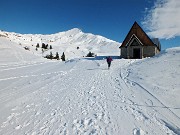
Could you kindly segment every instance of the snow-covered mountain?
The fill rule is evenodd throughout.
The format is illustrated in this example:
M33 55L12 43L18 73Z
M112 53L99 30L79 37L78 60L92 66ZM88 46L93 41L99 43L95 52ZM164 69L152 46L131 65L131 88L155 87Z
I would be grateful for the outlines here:
M116 56L117 50L113 47L108 48L108 43L104 47L100 39L105 40L105 42L112 42L109 44L117 44L106 39L89 34L83 41L76 37L84 37L79 35L87 35L75 29L69 32L57 33L57 37L54 35L18 35L14 33L8 33L8 37L0 37L0 129L0 135L168 135L180 135L180 56L180 47L168 49L162 52L157 56L140 60L133 59L113 59L111 68L108 70L106 61L102 58L112 52L112 56ZM58 49L65 48L66 54L70 48L78 57L77 58L71 53L72 59L65 62L54 60L49 60L45 59L35 51L31 50L36 48L29 43L36 44L37 41L41 42L41 37L45 43L50 43L49 39L56 39L60 46L52 45ZM101 54L94 58L82 58L83 50L80 54L75 51L78 44L82 50L90 47L89 43L93 46L92 50L96 51ZM95 38L94 43L100 42L100 49L87 39L91 36ZM30 51L26 51L22 46L30 46ZM84 40L88 42L84 42L85 46L81 45ZM68 39L71 34L73 40ZM58 38L63 36L63 40ZM66 44L67 42L74 44Z
M66 58L69 59L82 57L86 56L89 52L95 53L96 55L100 55L103 53L107 53L110 55L120 55L119 52L119 47L121 44L98 35L94 35L89 33L84 33L80 30L76 28L75 28L68 31L49 35L33 34L21 34L10 32L6 32L0 31L0 36L6 37L7 38L13 42L17 43L23 47L28 47L33 54L38 55L45 56L51 52L55 55L57 51L58 52L60 56L63 52L65 52ZM48 49L51 45L53 49L51 50L42 51L41 46L42 48L42 43L48 44ZM40 49L39 47L36 51L36 46L39 42Z

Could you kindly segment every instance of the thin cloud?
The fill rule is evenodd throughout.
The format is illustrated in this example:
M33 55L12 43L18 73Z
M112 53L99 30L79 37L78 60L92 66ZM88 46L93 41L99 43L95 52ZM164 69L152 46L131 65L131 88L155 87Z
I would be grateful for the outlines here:
M167 39L172 38L178 36L180 36L180 0L157 0L152 8L147 11L143 22L142 23L145 28L149 31L148 33L150 36L159 38L163 39Z

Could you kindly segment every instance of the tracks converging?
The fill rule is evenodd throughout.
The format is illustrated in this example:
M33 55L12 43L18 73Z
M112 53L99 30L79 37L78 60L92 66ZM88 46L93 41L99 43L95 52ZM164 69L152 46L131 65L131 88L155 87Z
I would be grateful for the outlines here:
M25 68L27 72L18 76L18 73L15 78L11 75L3 80L0 80L0 83L5 82L14 81L10 85L3 88L0 92L10 91L10 93L5 93L1 95L0 104L5 104L11 101L9 97L18 96L13 105L7 116L1 124L0 133L5 130L7 133L15 134L19 132L23 134L62 134L66 135L71 133L79 135L84 134L105 134L109 135L114 134L129 134L138 135L138 133L142 133L146 134L151 133L157 134L154 130L158 125L158 129L157 133L162 133L173 132L173 130L166 126L169 123L178 128L177 124L173 122L174 119L178 119L180 118L157 97L139 83L130 79L131 70L130 64L134 61L120 61L122 63L114 62L110 70L108 70L105 62L99 61L80 60L73 63L63 63L71 66L66 69L61 68L57 69L56 68L61 65L58 63L50 67L48 63L34 63L26 65L20 65L18 69L17 66L7 67L6 71L4 66L2 72L11 71L18 71ZM55 71L50 71L46 72L45 67L41 68L39 64L47 65L50 69L56 69ZM162 106L163 111L159 108L154 106ZM122 124L128 120L128 125ZM165 118L167 114L171 116L166 118ZM27 69L32 69L29 73ZM14 92L10 90L14 87ZM129 130L124 130L126 128ZM11 129L10 132L7 131Z

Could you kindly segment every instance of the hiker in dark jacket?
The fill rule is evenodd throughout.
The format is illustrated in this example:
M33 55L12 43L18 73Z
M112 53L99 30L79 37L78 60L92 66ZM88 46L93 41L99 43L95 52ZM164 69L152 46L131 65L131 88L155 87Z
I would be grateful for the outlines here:
M112 60L112 58L110 56L106 58L108 66L108 70L110 68Z

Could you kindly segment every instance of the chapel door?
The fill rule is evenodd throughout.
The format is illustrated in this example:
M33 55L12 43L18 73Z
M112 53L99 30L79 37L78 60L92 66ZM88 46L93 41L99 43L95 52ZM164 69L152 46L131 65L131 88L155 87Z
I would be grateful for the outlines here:
M141 58L140 55L140 48L134 48L133 51L133 58L136 59L140 59Z

